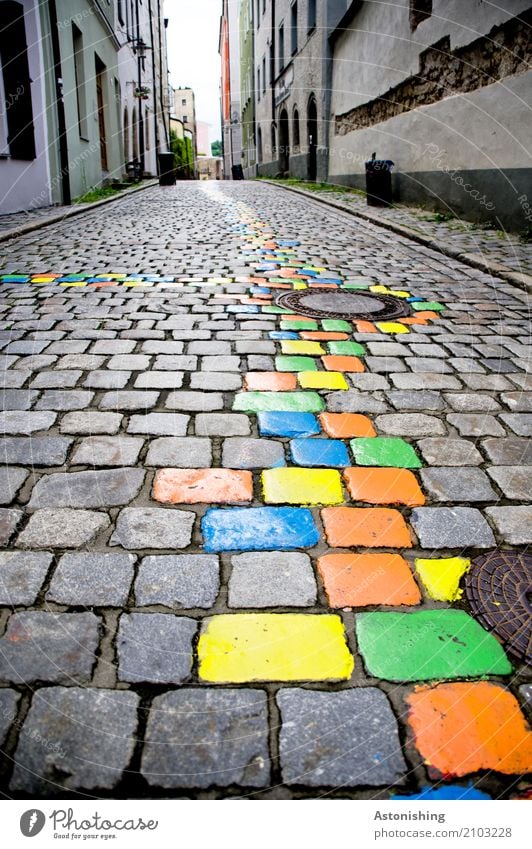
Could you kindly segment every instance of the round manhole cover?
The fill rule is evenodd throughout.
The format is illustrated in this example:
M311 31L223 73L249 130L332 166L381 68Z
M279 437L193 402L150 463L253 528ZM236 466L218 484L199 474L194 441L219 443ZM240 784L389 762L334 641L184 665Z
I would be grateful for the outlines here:
M532 584L532 556L512 551L496 550L479 556L474 559L465 581L465 591L474 616L488 629L498 635L512 655L530 663L532 659L532 608L531 604Z
M317 288L286 292L277 296L276 303L280 306L290 309L299 314L316 318L333 318L353 320L359 319L375 321L389 320L409 315L409 305L403 300L387 295L369 293L357 291L346 291L327 287Z

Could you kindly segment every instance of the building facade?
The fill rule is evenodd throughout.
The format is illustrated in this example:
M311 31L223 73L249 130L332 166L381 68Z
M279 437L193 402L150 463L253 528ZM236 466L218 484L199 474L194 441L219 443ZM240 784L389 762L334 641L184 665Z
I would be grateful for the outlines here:
M240 57L240 93L241 127L241 161L245 177L255 177L257 172L257 146L255 120L254 52L254 0L241 0L239 9Z
M170 149L169 124L170 107L166 39L167 20L163 17L163 0L118 0L116 10L117 30L121 45L119 52L119 73L121 92L121 121L124 164L138 161L145 176L155 176L158 172L157 153Z
M232 179L238 172L238 166L243 167L242 143L241 108L241 80L240 33L239 29L240 7L240 0L222 0L222 13L220 23L220 32L219 51L221 59L221 115L224 170L224 179Z
M173 99L172 120L178 122L182 125L184 136L189 136L192 144L193 162L193 172L196 177L197 173L197 159L198 155L197 144L197 129L195 99L194 91L189 87L180 87L173 90Z
M53 139L49 139L46 106L48 98L47 86L49 82L45 75L45 66L49 67L51 62L50 45L43 42L42 20L37 0L21 0L21 2L0 2L0 186L0 212L7 213L36 206L46 206L53 202L54 193L51 179L48 146ZM28 50L27 45L35 45L34 49Z
M532 104L532 86L530 29L532 21L531 0L508 0L503 5L486 2L465 3L460 0L400 0L386 6L358 1L349 3L329 23L329 38L333 48L329 170L329 181L361 187L364 183L364 163L375 150L378 158L395 161L394 192L400 200L447 210L477 221L489 220L517 230L526 228L526 204L532 196L532 157L530 151L530 111Z
M157 152L169 148L169 120L165 26L160 0L21 0L0 0L0 100L2 107L0 114L0 213L6 213L61 203L67 204L86 193L91 188L122 180L126 174L126 164L131 160L139 161L146 175L157 174Z
M266 176L289 175L311 180L326 180L327 170L328 119L330 108L330 49L327 38L327 19L331 4L325 0L254 0L255 78L255 99L258 173Z

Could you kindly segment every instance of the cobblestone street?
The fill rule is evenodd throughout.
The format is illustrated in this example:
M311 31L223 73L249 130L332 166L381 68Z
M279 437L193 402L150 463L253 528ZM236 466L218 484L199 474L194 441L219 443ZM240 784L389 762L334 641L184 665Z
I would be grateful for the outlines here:
M532 690L523 662L530 653L530 601L524 588L532 530L529 467L532 461L529 295L520 288L349 214L267 183L189 183L153 188L0 245L1 410L0 415L0 741L4 741L0 781L7 797L151 797L287 799L296 798L431 798L431 792L466 793L471 798L525 798L531 789L524 776L532 767L532 734L526 721ZM396 312L380 320L368 295L380 296ZM351 299L363 314L358 320L347 317ZM315 289L316 318L305 305ZM291 293L291 305L279 306L278 297Z

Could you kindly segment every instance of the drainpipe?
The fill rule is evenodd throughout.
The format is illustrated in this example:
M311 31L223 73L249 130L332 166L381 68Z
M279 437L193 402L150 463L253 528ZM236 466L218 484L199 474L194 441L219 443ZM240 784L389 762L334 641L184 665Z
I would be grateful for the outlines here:
M145 163L144 121L142 98L139 96L139 101L138 105L139 111L139 157L141 168L141 177L144 175ZM140 27L140 19L139 0L136 0L136 35L137 49L137 66L138 84L139 92L142 87L142 59L140 53L141 32Z
M160 151L159 146L158 117L158 110L157 99L158 95L156 81L156 73L155 50L152 11L152 0L149 0L148 6L150 25L150 41L152 60L152 87L153 95L154 117L155 148L156 150L156 168L158 174L159 172L158 155ZM158 18L158 26L160 29L160 18Z
M163 11L161 7L161 0L157 0L159 27L158 31L159 37L160 75L160 97L161 111L164 129L166 145L166 150L170 150L169 128L167 124L167 117L169 121L170 113L166 113L165 101L168 96L168 79L167 58L168 54L167 39L167 30L169 19L163 17L164 35L164 53L163 50L163 31L160 25L161 18ZM163 73L164 71L165 77L163 82ZM165 60L163 64L163 55Z
M58 20L55 0L48 1L50 23L52 52L53 56L57 115L59 135L59 148L62 200L63 205L70 205L72 201L70 183L68 149L66 122L63 93L63 86L60 45L58 31Z

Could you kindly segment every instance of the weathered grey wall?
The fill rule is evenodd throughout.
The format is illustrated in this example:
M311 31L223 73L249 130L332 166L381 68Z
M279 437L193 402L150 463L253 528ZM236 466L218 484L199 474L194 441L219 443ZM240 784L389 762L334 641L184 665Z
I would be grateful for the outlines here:
M474 3L435 0L432 17L421 23L414 32L410 31L407 0L400 0L385 12L374 4L363 4L348 30L337 38L334 51L332 113L330 132L329 178L331 182L364 186L364 162L374 150L379 158L391 159L397 164L393 190L401 200L423 203L432 208L447 208L473 220L499 220L503 225L519 229L526 225L523 195L531 197L530 117L532 104L532 74L519 72L525 65L514 60L518 38L510 43L499 33L476 46L471 43L530 7L530 2L507 1L502 9L480 0ZM450 50L467 51L468 62L457 61L456 72L442 67L442 53L437 50L420 61L420 53L448 35ZM475 89L475 63L478 59L482 83L498 77L498 81ZM433 76L445 84L445 96L435 101ZM398 115L397 102L415 108ZM403 81L419 73L410 88ZM423 92L430 105L415 105L423 102Z

